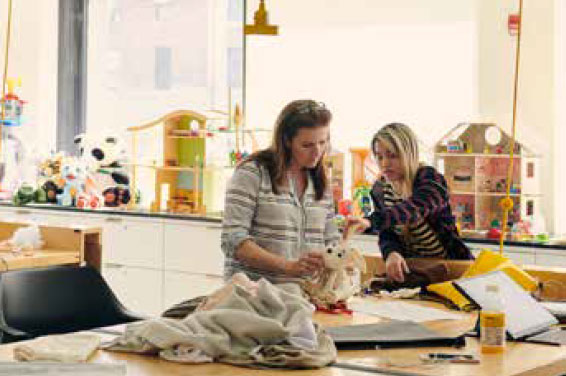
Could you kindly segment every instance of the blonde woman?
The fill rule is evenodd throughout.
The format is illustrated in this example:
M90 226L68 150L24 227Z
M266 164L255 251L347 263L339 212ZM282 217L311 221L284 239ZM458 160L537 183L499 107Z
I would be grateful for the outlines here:
M392 123L384 126L374 136L370 145L382 174L381 178L376 181L371 192L375 210L368 218L349 218L346 227L359 224L361 229L371 227L372 231L379 232L379 244L385 263L387 276L397 282L404 282L405 274L410 272L405 258L473 259L470 251L459 236L449 202L449 192L444 176L432 167L423 165L419 161L418 143L414 132L406 125L399 123Z

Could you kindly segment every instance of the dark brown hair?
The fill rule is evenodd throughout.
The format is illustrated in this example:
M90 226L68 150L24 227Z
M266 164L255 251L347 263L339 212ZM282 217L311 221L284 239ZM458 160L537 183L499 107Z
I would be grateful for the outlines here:
M332 116L330 112L322 103L311 100L295 100L286 105L280 113L275 123L275 128L271 145L269 148L257 152L251 155L247 160L254 160L265 166L269 172L274 194L279 192L277 187L281 186L285 178L285 171L291 161L291 150L288 146L301 128L313 128L317 127L328 126ZM314 183L315 195L316 200L321 200L328 186L328 180L322 157L315 167L307 170Z

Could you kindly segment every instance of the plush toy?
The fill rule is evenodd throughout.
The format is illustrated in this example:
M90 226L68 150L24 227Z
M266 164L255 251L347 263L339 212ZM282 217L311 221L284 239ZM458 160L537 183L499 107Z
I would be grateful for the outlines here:
M62 192L56 196L58 205L65 206L74 206L80 193L84 191L84 187L86 176L86 170L83 164L79 161L73 158L68 158L64 160L61 169L61 178L64 182Z
M35 191L33 187L29 185L25 184L21 185L14 194L12 198L14 205L20 206L25 205L29 203L34 201L34 195Z
M119 139L115 136L98 136L82 134L75 138L75 142L79 147L81 160L85 163L89 172L89 177L86 191L91 198L85 198L89 207L93 207L97 201L103 201L105 207L116 207L125 205L129 203L131 199L130 190L129 186L130 182L129 175L124 165L125 159L125 151Z
M37 168L37 180L39 188L37 188L45 193L45 200L40 199L36 199L37 202L44 202L56 204L57 202L57 195L63 193L63 188L64 182L61 178L61 166L65 157L63 153L57 153L41 161Z
M26 254L30 253L41 248L44 244L39 227L35 224L30 226L18 228L10 239L0 242L0 250L8 250L17 253L22 252Z
M65 157L62 153L57 153L48 158L47 158L39 163L38 170L38 180L43 182L55 179L59 176L61 169L62 162Z
M41 187L44 192L45 192L46 198L46 202L56 204L57 202L57 195L63 193L63 189L56 183L52 180L47 180Z
M20 186L12 196L13 204L17 206L22 206L31 203L47 203L47 194L45 190L41 187L35 189L32 185L24 183Z
M345 301L359 291L359 287L353 282L348 270L350 268L357 268L362 272L366 272L366 264L364 259L359 250L349 246L347 239L329 246L324 250L323 257L325 265L325 269L320 276L312 280L308 280L303 283L303 287L313 303L323 307L329 307Z

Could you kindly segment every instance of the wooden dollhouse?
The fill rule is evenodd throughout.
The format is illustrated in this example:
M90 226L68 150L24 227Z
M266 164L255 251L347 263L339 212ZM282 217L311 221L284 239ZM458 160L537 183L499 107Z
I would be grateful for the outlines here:
M230 176L236 163L248 154L245 150L245 137L249 138L252 153L257 149L256 133L264 130L242 128L242 114L237 105L233 116L219 116L216 111L206 115L195 111L185 110L173 111L154 121L127 129L131 136L133 160L131 164L133 188L142 191L142 197L149 193L152 197L148 204L151 212L165 211L178 213L201 214L219 214L223 209L225 185Z
M499 202L506 194L506 180L509 164L510 138L498 125L486 123L461 123L445 135L435 146L435 165L445 176L451 193L451 205L462 232L467 236L481 235L486 230L501 223L502 211L499 206ZM533 216L539 209L541 194L539 177L540 173L540 157L535 154L522 143L515 142L511 190L511 197L514 202L514 208L509 217L510 222L515 223Z
M154 196L149 209L154 212L164 210L174 212L203 214L205 210L203 203L203 191L202 182L203 170L206 165L206 139L212 135L206 128L207 118L203 115L196 112L183 110L170 113L152 122L138 126L127 128L132 135L132 154L134 158L132 165L132 181L135 186L142 169L150 169L154 174ZM148 135L149 142L141 142L142 137Z

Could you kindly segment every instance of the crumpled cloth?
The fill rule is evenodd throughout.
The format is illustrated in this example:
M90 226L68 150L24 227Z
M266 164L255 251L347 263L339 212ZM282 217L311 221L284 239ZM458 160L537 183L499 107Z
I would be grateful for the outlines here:
M223 287L215 296L203 310L198 310L181 320L162 318L133 323L128 325L124 334L103 347L109 350L156 354L167 360L183 362L183 356L179 356L179 348L183 348L182 354L187 355L187 349L193 348L217 361L234 364L265 367L310 368L324 367L336 359L336 349L332 340L323 330L312 321L313 306L303 297L300 287L294 284L273 285L263 278L256 283L233 283L229 288Z
M21 361L44 361L67 362L85 362L96 350L100 343L99 335L87 333L70 333L72 334L52 335L41 337L16 345L14 349L14 359Z

